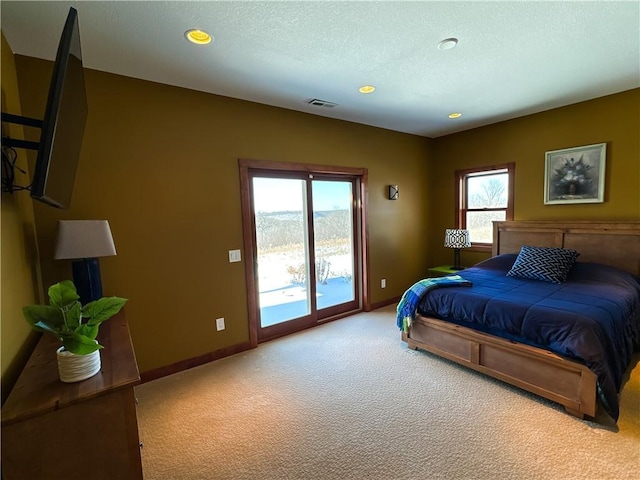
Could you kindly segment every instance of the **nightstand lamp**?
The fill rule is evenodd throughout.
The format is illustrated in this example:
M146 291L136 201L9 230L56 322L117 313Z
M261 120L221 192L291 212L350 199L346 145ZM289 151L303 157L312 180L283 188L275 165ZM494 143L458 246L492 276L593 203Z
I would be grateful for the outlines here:
M73 278L80 300L83 305L91 301L96 300L102 297L102 288L99 261L97 257L112 256L117 255L108 221L104 220L63 220L58 222L58 231L54 259L72 259Z
M446 229L445 234L444 246L450 248L454 248L454 265L450 268L453 270L461 270L464 268L460 266L460 248L467 248L471 246L469 231L464 229Z

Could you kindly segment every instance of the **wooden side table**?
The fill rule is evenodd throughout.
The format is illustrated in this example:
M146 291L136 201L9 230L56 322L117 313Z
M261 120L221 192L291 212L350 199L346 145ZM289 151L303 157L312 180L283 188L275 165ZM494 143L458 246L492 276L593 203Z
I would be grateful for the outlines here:
M101 325L98 340L105 348L101 350L101 371L91 378L75 383L64 383L60 381L57 369L56 349L59 343L54 336L44 333L2 409L2 468L3 478L14 480L57 479L143 479L136 413L134 386L141 382L124 310Z
M441 266L433 267L428 269L431 277L437 277L449 275L456 274L462 270L456 270L452 269L450 265L443 265Z

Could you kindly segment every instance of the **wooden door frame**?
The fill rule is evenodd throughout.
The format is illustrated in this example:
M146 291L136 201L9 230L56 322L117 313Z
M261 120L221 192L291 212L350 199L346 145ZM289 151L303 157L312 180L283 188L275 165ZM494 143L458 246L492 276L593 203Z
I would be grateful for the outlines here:
M325 174L358 177L360 181L359 203L355 208L360 211L358 230L360 249L359 260L354 267L360 269L362 297L361 307L357 311L367 311L371 309L369 291L370 287L368 278L369 260L367 210L368 198L368 172L366 168L331 166L312 164L292 163L240 158L238 162L240 178L243 233L243 238L249 331L249 342L252 349L258 346L258 322L257 283L256 276L257 270L252 253L256 251L255 230L253 210L250 188L250 170L262 170L274 172L298 172L308 174ZM325 320L327 321L343 317L344 313Z

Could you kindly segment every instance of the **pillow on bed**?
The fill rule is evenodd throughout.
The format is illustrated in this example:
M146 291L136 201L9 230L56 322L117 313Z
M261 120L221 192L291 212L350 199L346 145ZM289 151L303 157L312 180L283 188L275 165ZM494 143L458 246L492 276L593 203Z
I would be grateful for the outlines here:
M508 276L539 280L557 284L564 283L577 258L580 254L574 250L560 248L542 247L522 246L520 251L512 267L507 274Z

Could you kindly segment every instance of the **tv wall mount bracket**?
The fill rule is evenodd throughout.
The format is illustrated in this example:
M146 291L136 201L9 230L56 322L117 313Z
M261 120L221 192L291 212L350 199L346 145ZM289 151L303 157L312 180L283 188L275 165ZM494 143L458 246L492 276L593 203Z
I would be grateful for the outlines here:
M1 138L2 154L2 192L12 193L17 190L29 190L30 186L23 187L14 184L15 172L16 167L25 174L23 170L16 166L16 162L17 156L14 148L19 148L33 150L39 150L39 142L25 140L15 139L3 135ZM2 112L1 117L2 122L15 124L42 129L44 121L28 117Z
M7 123L18 124L42 129L43 121L36 119L2 112L1 117L1 121ZM2 136L2 147L20 148L38 150L39 146L39 142L28 141L26 140L13 139L7 136Z

